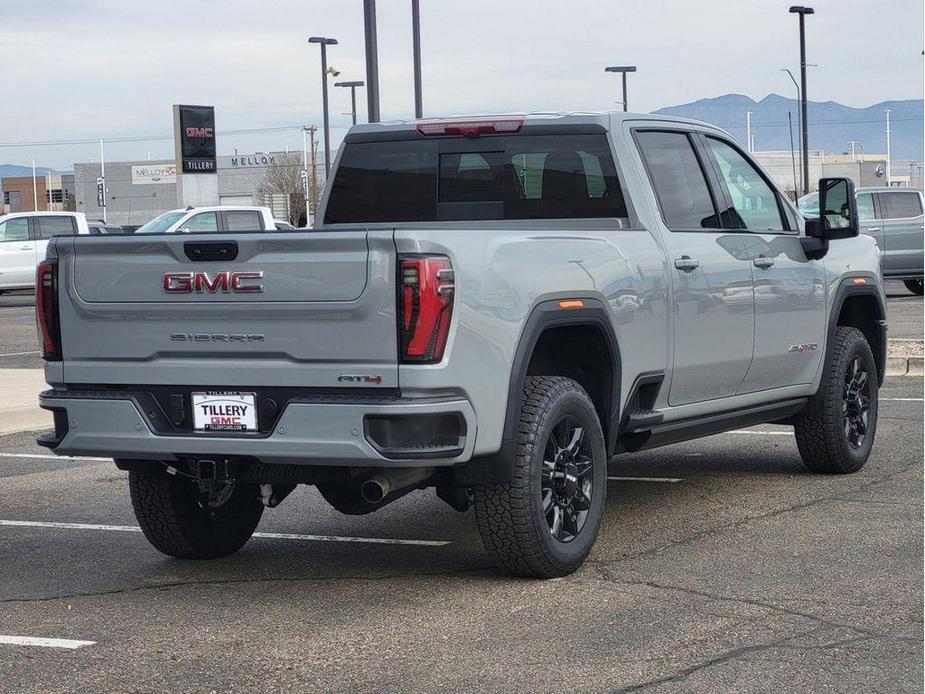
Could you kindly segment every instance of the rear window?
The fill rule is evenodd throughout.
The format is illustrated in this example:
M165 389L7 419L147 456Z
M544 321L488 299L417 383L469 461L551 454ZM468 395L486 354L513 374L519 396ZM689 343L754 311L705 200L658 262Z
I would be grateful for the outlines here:
M42 239L48 239L54 236L65 235L73 235L77 233L73 222L73 218L66 216L37 216L35 219L38 228L39 234Z
M884 219L899 219L917 217L923 213L920 197L917 192L888 192L879 194L879 196Z
M569 135L565 134L475 138L470 140L451 138L389 142L348 143L335 176L325 215L325 223L413 222L418 221L598 218L627 218L626 207L606 135Z

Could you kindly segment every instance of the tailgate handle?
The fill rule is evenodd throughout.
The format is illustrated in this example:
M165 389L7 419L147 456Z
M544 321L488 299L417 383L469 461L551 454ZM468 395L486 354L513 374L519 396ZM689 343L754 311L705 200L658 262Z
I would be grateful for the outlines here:
M224 241L222 242L184 242L184 250L187 258L192 261L231 261L235 260L238 254L238 249L237 242L233 241Z

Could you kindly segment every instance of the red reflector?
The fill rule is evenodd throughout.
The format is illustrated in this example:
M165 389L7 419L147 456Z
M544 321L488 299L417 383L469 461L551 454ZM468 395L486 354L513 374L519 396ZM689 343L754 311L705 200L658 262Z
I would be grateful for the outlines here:
M449 258L442 256L400 256L399 308L400 332L400 357L403 362L429 363L438 362L442 359L447 340L452 315L454 294L454 276Z
M37 266L36 275L36 317L39 340L42 346L42 355L45 360L54 361L61 359L59 317L57 291L57 262L53 260L44 260Z
M431 121L417 124L417 129L420 134L426 136L459 136L474 137L485 134L510 134L519 132L523 125L523 119L503 118L505 119Z

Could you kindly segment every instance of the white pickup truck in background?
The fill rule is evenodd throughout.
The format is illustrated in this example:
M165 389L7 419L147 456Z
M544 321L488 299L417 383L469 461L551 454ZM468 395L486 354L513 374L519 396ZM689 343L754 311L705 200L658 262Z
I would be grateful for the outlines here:
M8 290L33 288L35 284L35 273L38 262L45 258L48 239L54 236L65 235L90 235L90 229L84 214L75 212L24 212L10 214L0 217L0 293Z
M137 229L135 234L166 233L180 233L227 232L266 230L277 230L277 224L269 208L256 206L215 206L213 207L192 207L167 211Z

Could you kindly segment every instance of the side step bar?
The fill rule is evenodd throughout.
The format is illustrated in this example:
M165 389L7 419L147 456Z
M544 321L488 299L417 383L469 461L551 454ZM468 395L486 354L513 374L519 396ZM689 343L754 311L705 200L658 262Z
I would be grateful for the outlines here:
M799 412L806 403L805 397L737 410L712 414L688 419L656 424L646 431L630 430L619 437L617 452L630 452L648 449L721 433L743 427L783 420Z

